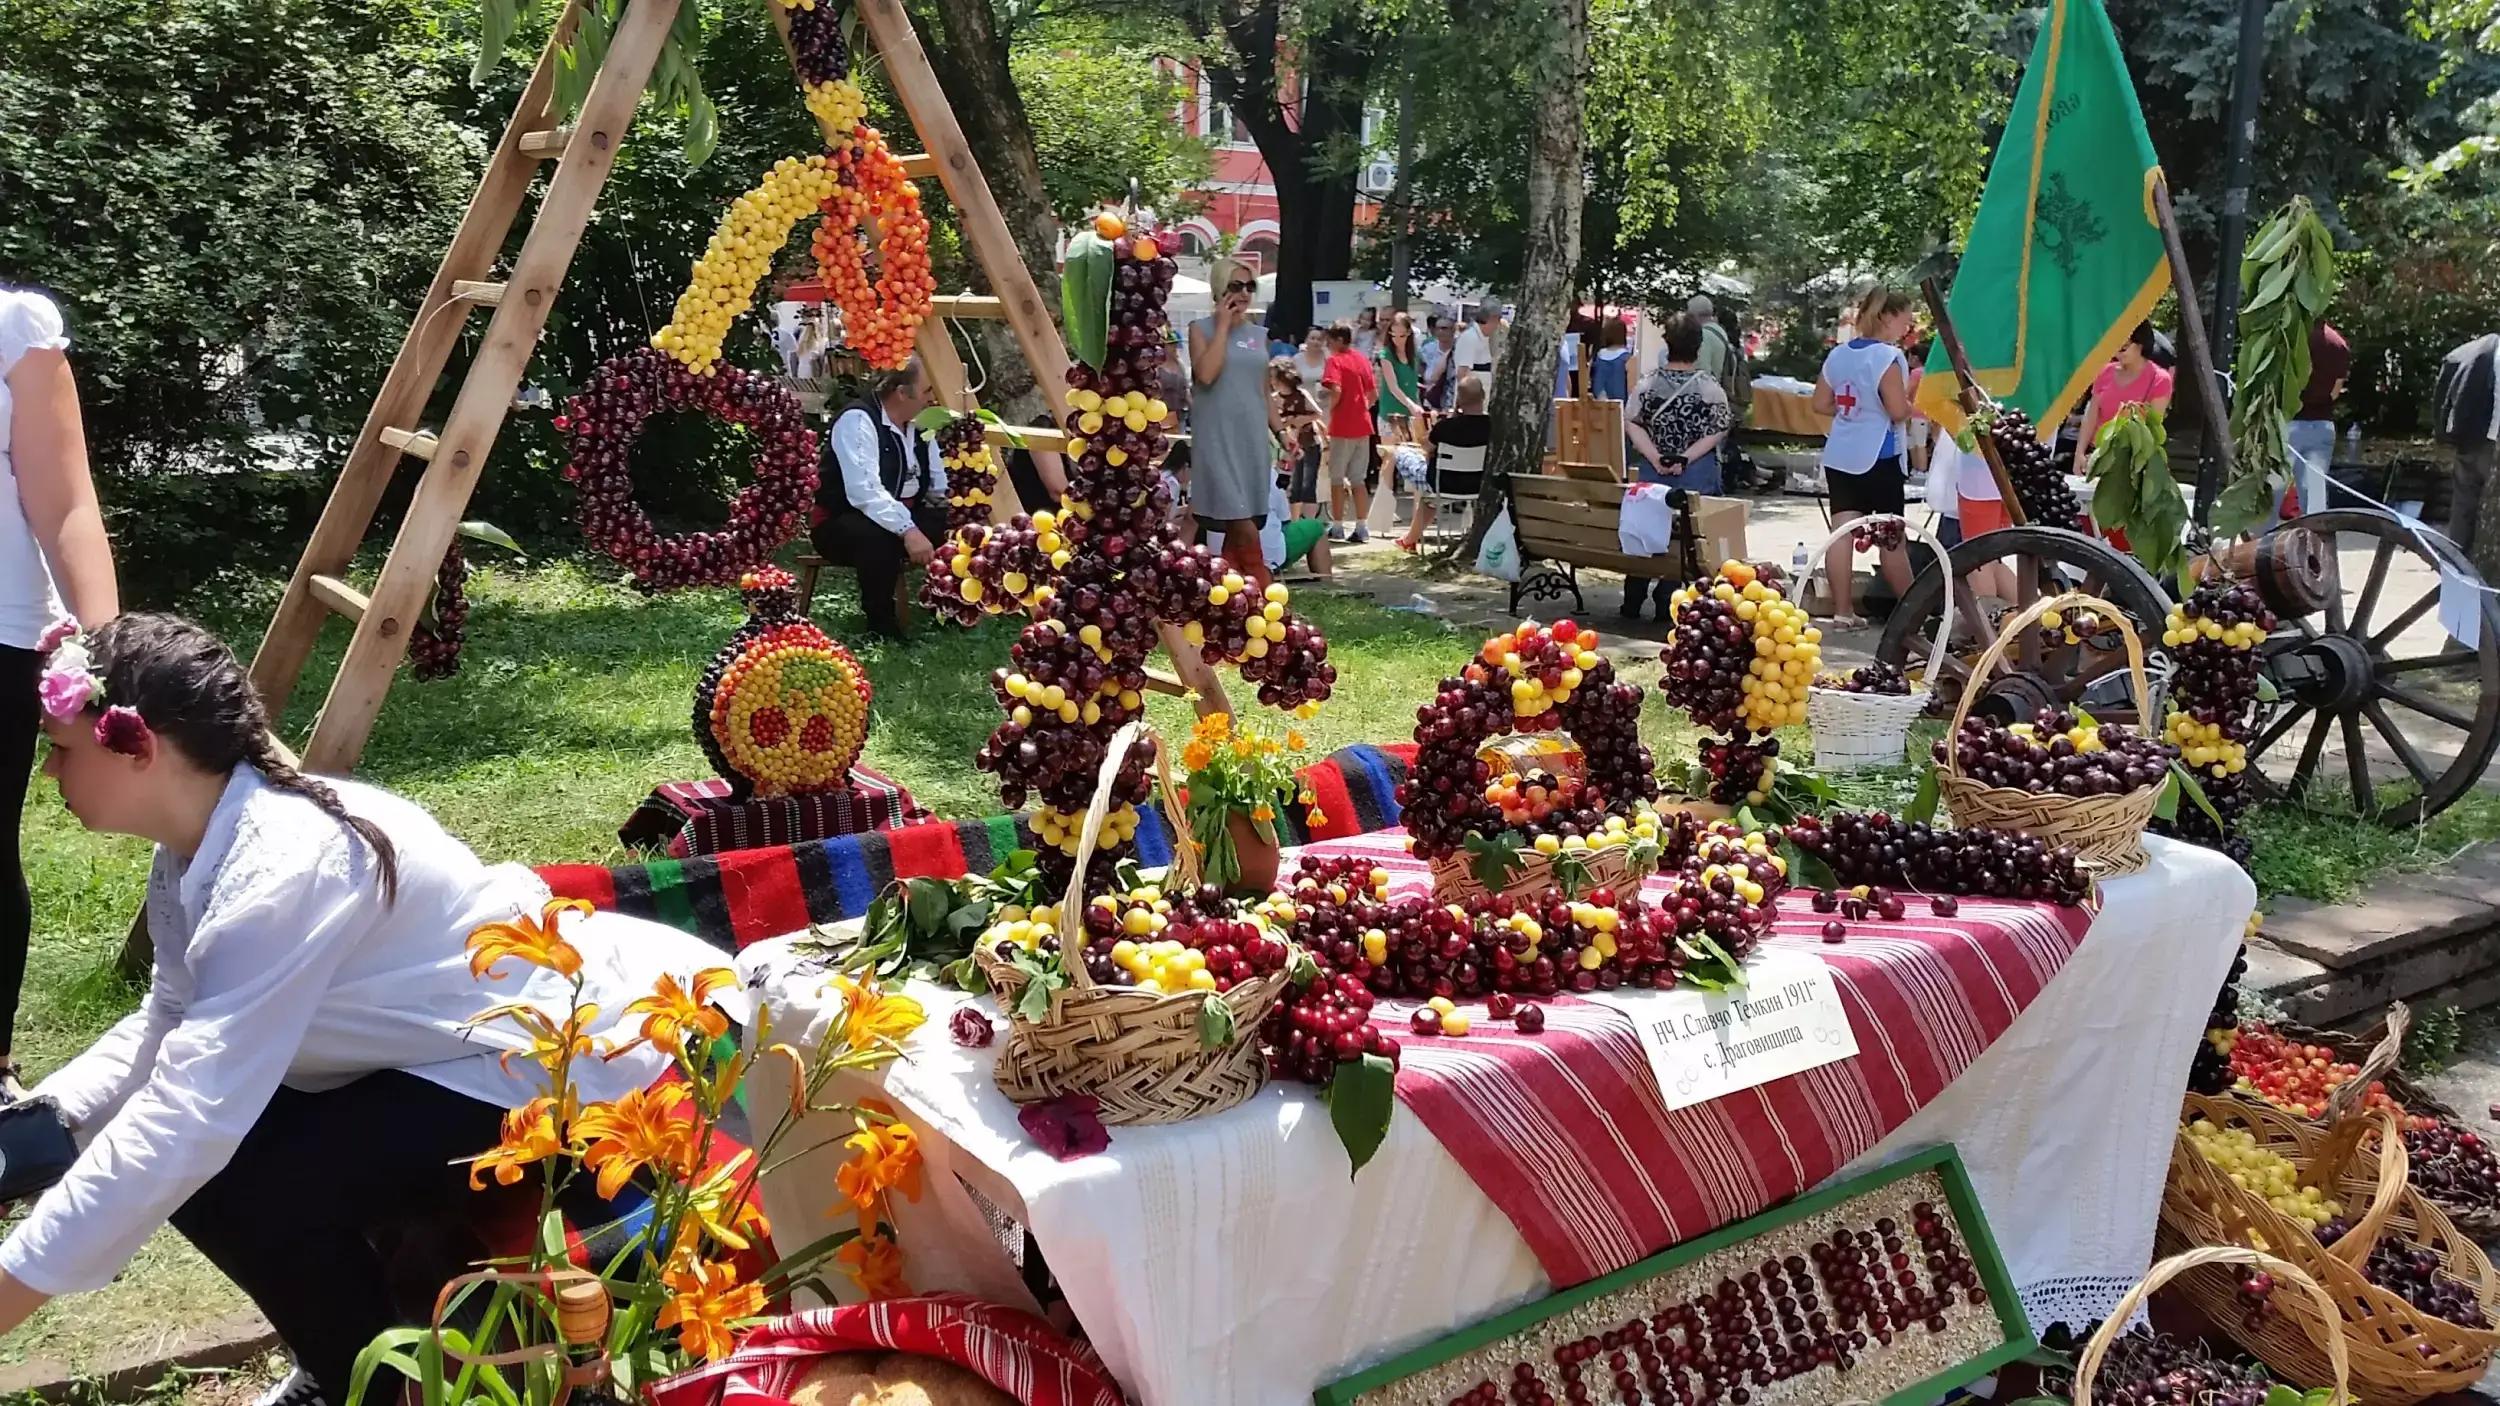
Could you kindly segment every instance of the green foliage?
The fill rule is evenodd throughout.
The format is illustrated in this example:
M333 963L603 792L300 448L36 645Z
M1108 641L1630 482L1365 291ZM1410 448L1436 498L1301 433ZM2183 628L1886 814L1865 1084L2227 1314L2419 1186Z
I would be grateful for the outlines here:
M1101 200L1124 197L1133 178L1143 201L1170 220L1179 213L1178 192L1205 179L1213 170L1210 147L1170 118L1183 97L1180 84L1155 63L1155 50L1132 43L1107 26L1050 25L1010 54L1010 68L1030 120L1045 187L1054 211L1062 221L1075 222L1089 215Z
M146 472L204 473L285 460L327 461L356 426L467 199L482 145L457 87L457 44L443 29L444 0L386 0L346 6L309 0L0 0L0 222L0 267L10 280L50 288L69 322L91 452L111 504L122 476Z
M2090 507L2096 525L2124 532L2135 555L2158 580L2179 578L2189 561L2184 539L2189 510L2169 465L2165 414L2141 404L2128 406L2099 429L2086 471L2095 485Z
M2261 526L2289 478L2284 429L2311 378L2310 336L2334 295L2337 281L2332 237L2305 197L2295 197L2252 236L2239 267L2243 303L2231 429L2237 454L2234 478L2217 499L2211 525L2226 540Z
M2330 320L2347 337L2354 364L2340 408L2375 435L2427 434L2432 428L2435 384L2440 361L2449 349L2500 327L2500 243L2491 238L2491 212L2460 208L2452 219L2393 227L2372 248L2339 256L2345 293L2330 310Z
M2417 1076L2436 1074L2453 1062L2464 1041L2464 1019L2462 1010L2453 1004L2416 1010L2404 1039L2399 1065L2406 1073Z
M704 46L704 7L696 0L686 0L677 10L652 72L648 90L659 108L677 118L683 128L683 155L688 165L699 165L711 155L720 137L719 113L703 89L699 67ZM578 111L624 16L627 0L578 0L576 27L554 79L555 107L567 119ZM542 0L479 0L480 33L471 82L484 83L508 50L515 33L527 33L533 40L528 61L532 62L559 5Z

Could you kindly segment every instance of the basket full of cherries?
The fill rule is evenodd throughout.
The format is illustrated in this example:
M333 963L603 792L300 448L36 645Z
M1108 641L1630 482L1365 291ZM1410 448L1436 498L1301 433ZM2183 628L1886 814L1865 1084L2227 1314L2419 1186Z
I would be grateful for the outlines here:
M1807 718L1813 734L1816 767L1826 772L1846 772L1872 766L1895 766L1903 763L1911 724L1927 710L1931 695L1896 666L1876 660L1844 676L1828 674L1816 677L1807 695ZM1840 526L1824 544L1824 554L1846 537L1856 550L1900 550L1910 536L1917 536L1944 558L1941 543L1897 514L1856 518ZM1924 677L1938 678L1954 624L1952 592L1946 591Z

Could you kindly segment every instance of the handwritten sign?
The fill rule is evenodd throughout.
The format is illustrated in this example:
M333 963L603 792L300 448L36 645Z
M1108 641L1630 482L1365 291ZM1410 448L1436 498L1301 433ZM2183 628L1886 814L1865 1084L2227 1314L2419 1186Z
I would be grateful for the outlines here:
M1812 953L1788 948L1764 948L1746 963L1747 987L1719 994L1691 990L1589 993L1584 999L1614 1005L1631 1018L1669 1110L1681 1109L1850 1057L1857 1052L1856 1040L1827 965Z

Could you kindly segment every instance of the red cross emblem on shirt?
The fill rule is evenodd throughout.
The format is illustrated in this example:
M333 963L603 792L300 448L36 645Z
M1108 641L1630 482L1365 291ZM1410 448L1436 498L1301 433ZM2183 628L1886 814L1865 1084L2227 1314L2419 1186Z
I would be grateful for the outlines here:
M1853 384L1845 384L1834 396L1834 402L1844 416L1853 418L1858 399L1854 395Z

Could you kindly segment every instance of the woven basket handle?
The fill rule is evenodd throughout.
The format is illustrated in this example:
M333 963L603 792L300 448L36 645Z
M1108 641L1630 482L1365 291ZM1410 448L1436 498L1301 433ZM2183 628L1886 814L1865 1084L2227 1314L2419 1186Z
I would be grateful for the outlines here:
M2235 1263L2253 1265L2302 1290L2319 1310L2329 1330L2322 1335L2332 1368L2337 1402L2351 1402L2348 1351L2340 1329L2341 1316L2334 1300L2311 1276L2297 1266L2262 1252L2235 1246L2211 1246L2194 1249L2156 1263L2142 1280L2109 1313L2086 1346L2076 1366L2073 1406L2093 1406L2092 1383L2108 1350L2152 1291L2187 1270L2207 1265Z
M2401 1056L2403 1041L2410 1024L2409 1006L2399 1000L2390 1004L2382 1038L2365 1058L2354 1076L2337 1087L2330 1096L2325 1116L2328 1121L2340 1126L2362 1102L2369 1084L2382 1078L2393 1069Z
M1086 875L1110 810L1113 786L1129 751L1141 741L1153 747L1157 794L1171 837L1173 860L1167 871L1167 888L1174 879L1193 890L1199 884L1199 865L1185 815L1179 803L1166 750L1152 726L1141 717L1123 726L1113 735L1100 768L1094 795L1085 814L1067 892L1059 906L1059 931L1063 961L1072 989L1089 989L1095 985L1080 955L1085 941L1082 924Z
M2352 1078L2337 1087L2328 1104L2329 1132L2299 1171L2300 1183L2325 1188L2339 1180L2346 1165L2360 1154L2367 1135L2376 1131L2378 1166L2371 1204L2346 1235L2327 1248L2330 1254L2358 1268L2364 1265L2396 1212L2401 1194L2409 1183L2409 1157L2396 1116L2384 1110L2369 1110L2362 1100L2369 1084L2394 1068L2409 1021L2409 1009L2401 1002L2391 1004L2386 1033Z
M1993 671L2002 662L2009 644L2050 610L2081 606L2092 609L2120 630L2129 660L2129 679L2142 726L2149 726L2152 715L2143 644L2122 610L2102 598L2083 592L2065 592L2039 601L2006 621L1963 685L1946 737L1946 767L1958 771L1958 734Z
M1930 651L1925 677L1931 690L1940 676L1954 624L1953 579L1949 554L1934 535L1899 514L1876 514L1856 518L1838 526L1811 558L1806 577L1810 579L1815 564L1823 563L1830 548L1863 527L1888 522L1899 522L1909 536L1924 542L1935 552L1944 575L1941 615L1935 640ZM1793 604L1801 602L1805 583L1798 581L1790 583L1789 598Z

